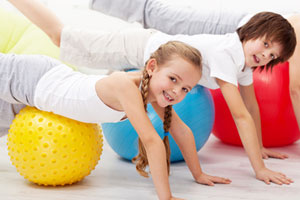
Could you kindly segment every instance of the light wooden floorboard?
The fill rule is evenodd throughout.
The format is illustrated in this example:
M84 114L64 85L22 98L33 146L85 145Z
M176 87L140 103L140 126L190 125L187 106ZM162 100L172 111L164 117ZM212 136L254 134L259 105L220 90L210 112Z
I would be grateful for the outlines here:
M212 187L201 185L194 182L188 169L184 162L172 164L170 180L172 190L175 196L193 200L200 199L223 200L243 199L241 200L280 200L284 199L295 200L300 198L300 142L287 147L274 149L288 154L290 158L283 160L271 159L265 160L266 165L271 169L284 172L296 182L292 184L280 186L274 184L268 185L256 179L245 154L242 148L223 144L212 135L206 145L198 152L198 156L201 161L203 170L206 172L214 175L225 176L233 181L230 185L216 185ZM94 171L82 181L74 185L63 187L48 187L38 186L29 182L19 175L15 168L10 162L6 146L6 137L1 137L0 142L0 190L1 200L35 200L42 199L46 200L87 199L102 199L106 200L122 199L126 200L157 199L152 180L141 177L136 173L134 165L119 158L104 140L104 149L99 163Z

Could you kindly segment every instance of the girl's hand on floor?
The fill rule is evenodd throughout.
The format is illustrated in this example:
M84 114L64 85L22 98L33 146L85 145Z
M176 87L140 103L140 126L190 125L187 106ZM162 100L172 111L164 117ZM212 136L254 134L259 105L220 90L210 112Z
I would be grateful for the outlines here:
M277 152L275 152L271 150L267 149L263 147L261 150L262 154L262 158L265 159L271 158L284 159L288 158L288 155Z
M270 184L272 182L279 185L285 184L290 185L288 184L293 183L293 180L285 176L287 175L284 174L279 172L275 172L266 168L264 168L260 170L256 173L256 178L263 181L267 184Z
M227 178L219 177L215 176L211 176L204 173L202 173L198 178L197 176L196 181L197 183L211 186L214 186L214 183L221 184L230 184L231 182L231 180Z

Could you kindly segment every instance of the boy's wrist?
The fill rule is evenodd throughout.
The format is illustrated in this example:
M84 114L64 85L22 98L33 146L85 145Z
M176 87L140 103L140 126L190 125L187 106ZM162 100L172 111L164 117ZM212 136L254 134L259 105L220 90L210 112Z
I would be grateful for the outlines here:
M254 171L256 175L261 171L267 168L265 167L264 162L262 165L253 167Z

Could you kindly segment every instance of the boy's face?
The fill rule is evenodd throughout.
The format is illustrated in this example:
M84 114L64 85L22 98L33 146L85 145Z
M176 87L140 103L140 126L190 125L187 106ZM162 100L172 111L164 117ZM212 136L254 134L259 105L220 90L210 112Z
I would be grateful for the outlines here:
M263 66L267 64L271 61L278 58L280 55L281 49L281 45L277 42L273 42L270 40L266 40L265 37L264 37L256 39L250 40L243 42L243 47L245 58L245 65L248 67L252 67Z

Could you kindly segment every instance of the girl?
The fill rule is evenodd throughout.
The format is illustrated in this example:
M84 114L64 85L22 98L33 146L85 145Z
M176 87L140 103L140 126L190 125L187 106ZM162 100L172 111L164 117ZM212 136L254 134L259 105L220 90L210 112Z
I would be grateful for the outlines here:
M143 151L135 159L139 173L146 175L145 168L148 162L159 199L173 199L170 190L168 179L169 164L166 153L168 148L168 136L164 140L166 148L151 123L146 113L146 103L151 103L159 115L164 121L164 128L166 132L170 132L180 147L191 171L196 181L202 183L211 180L222 183L230 183L228 179L209 176L202 172L198 161L194 139L190 129L182 122L172 108L173 104L180 102L185 96L197 83L201 76L201 55L197 50L183 43L174 41L164 44L154 53L148 61L143 72L115 72L109 76L101 75L86 75L75 71L60 62L45 56L31 55L0 54L1 82L0 106L1 110L1 123L5 119L12 119L17 110L26 105L34 106L44 111L48 111L87 123L96 123L118 121L127 116L139 135ZM6 124L1 124L3 128L8 128L11 121Z
M218 4L213 7L195 6L192 8L182 6L178 7L176 5L158 0L138 0L122 1L122 7L118 6L120 0L107 1L109 0L91 0L90 4L91 8L123 19L131 22L136 21L142 23L145 28L153 28L169 34L190 34L190 35L207 33L210 34L223 34L235 32L237 28L246 23L252 15L245 11L233 10L232 9L228 10L224 6ZM289 78L290 96L299 129L300 127L300 79L300 44L298 44L293 54L289 60ZM287 155L271 151L263 147L261 139L261 131L257 125L258 136L262 152L262 157L265 158L271 157L283 159L288 157ZM285 16L294 28L297 38L300 38L300 14L290 14ZM282 3L284 10L288 9L284 0Z
M251 22L240 29L237 33L229 34L225 36L202 35L192 36L180 35L172 37L173 36L150 30L132 30L127 32L117 33L89 33L79 30L79 31L64 27L56 17L44 7L36 2L28 0L24 1L10 0L17 8L50 36L55 44L61 47L61 56L63 60L76 64L84 64L91 67L96 66L100 61L105 60L109 62L113 60L119 66L140 66L159 45L171 40L180 40L197 47L200 51L203 57L203 75L199 83L210 88L216 88L220 87L222 92L234 118L244 146L254 170L258 179L264 181L268 184L272 182L279 184L289 184L293 181L281 173L272 171L265 167L261 155L262 154L256 132L260 130L259 113L258 106L255 98L252 80L252 71L251 67L257 67L265 65L271 67L277 63L287 60L293 52L295 47L295 35L293 29L288 22L279 15L272 13L261 13L253 18ZM253 27L254 24L254 29L250 29L253 34L248 34L249 27ZM212 180L201 183L212 185ZM109 45L104 42L109 40L109 44L116 44L114 45ZM240 87L240 92L238 89L238 84Z

